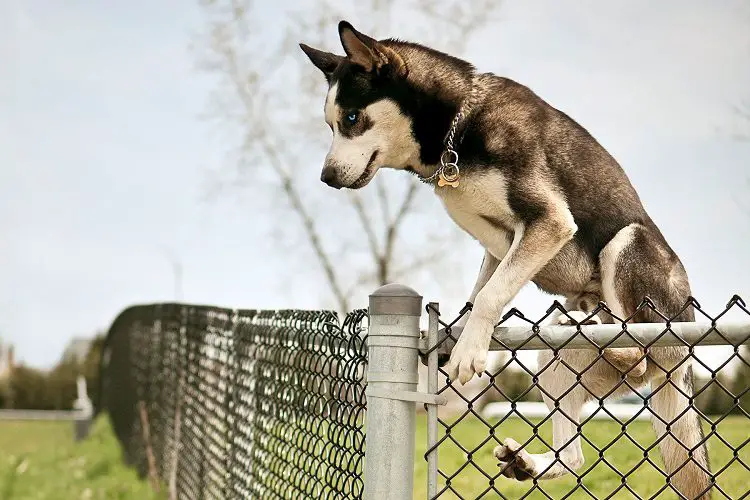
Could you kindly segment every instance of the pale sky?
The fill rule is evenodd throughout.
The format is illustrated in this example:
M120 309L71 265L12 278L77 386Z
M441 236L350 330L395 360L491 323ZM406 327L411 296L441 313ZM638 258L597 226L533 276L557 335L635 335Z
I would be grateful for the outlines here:
M184 300L225 306L260 308L314 308L327 306L317 265L294 265L301 273L290 277L289 262L307 255L278 251L267 235L274 224L297 224L296 219L278 220L253 204L252 196L245 202L201 202L208 172L226 167L230 144L214 126L201 119L215 81L197 70L190 46L203 23L197 2L157 1L110 2L7 0L0 4L0 338L16 344L19 357L34 366L51 366L71 338L106 329L119 311L132 304L173 299L171 251L184 266ZM522 1L506 1L493 26L476 32L462 55L480 68L519 80L580 122L613 154L626 170L652 216L686 265L695 295L707 309L717 312L735 292L750 298L750 145L729 137L737 123L731 107L750 96L750 11L743 1ZM481 259L482 249L471 243L460 272L462 288L439 294L436 282L419 284L425 300L439 300L444 311L455 312L466 300ZM273 36L290 22L281 7L270 5L257 25ZM551 300L528 287L515 303L531 316L545 310ZM311 151L311 189L328 189L316 180L324 152L315 146ZM392 32L371 34L413 39L405 19ZM319 114L322 127L322 95L303 112ZM330 49L337 50L335 24L330 25ZM347 19L366 32L368 19ZM366 307L366 297L359 297L356 307Z

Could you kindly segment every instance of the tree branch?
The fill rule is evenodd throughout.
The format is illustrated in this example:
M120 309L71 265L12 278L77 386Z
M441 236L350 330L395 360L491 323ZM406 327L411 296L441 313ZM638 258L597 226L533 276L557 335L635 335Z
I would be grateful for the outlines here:
M386 189L383 177L379 176L376 180L376 188L377 196L380 202L383 220L384 221L388 221L390 218L390 209L389 204L388 193Z
M381 258L379 247L372 223L367 214L361 197L358 193L352 193L350 197L350 201L353 206L367 237L370 250L375 261Z
M249 125L248 129L250 138L261 142L265 155L269 160L281 183L282 191L286 194L291 207L298 215L303 225L306 235L321 266L330 288L342 312L346 313L349 309L348 299L339 283L338 277L329 255L324 248L313 218L294 185L293 178L286 170L278 155L277 149L268 135L267 129L263 127L259 129ZM255 100L248 90L242 73L237 62L235 51L227 44L222 44L219 52L223 55L228 66L230 80L233 84L246 112L246 123L253 123L253 112Z
M394 218L387 227L385 245L383 256L385 262L390 263L393 257L393 252L397 235L401 225L411 210L416 197L418 185L416 180L410 179L410 184L402 201L401 205ZM384 278L388 279L388 268L384 273Z
M301 219L311 245L322 267L327 280L341 311L346 314L349 310L349 304L347 295L343 292L331 260L323 247L319 234L315 226L313 218L309 214L292 182L292 178L286 174L279 173L282 179L282 186L284 191L287 195L292 206Z
M376 277L374 272L370 272L368 273L360 273L359 278L353 282L350 286L346 291L347 295L351 295L355 292L357 288L361 287L369 283L375 282Z
M396 280L402 279L406 276L434 265L442 256L444 252L444 246L442 246L426 255L422 255L418 258L411 261L391 273L391 279Z

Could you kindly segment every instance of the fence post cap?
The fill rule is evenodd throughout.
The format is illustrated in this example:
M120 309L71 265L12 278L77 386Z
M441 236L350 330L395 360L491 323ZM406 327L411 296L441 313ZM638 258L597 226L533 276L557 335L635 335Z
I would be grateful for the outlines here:
M420 316L422 308L422 296L410 287L397 283L392 283L380 287L371 294L369 298L369 313L372 315L399 315Z
M417 297L421 298L421 295L410 287L397 283L390 283L380 287L371 294L371 297L376 296L384 296L413 297Z

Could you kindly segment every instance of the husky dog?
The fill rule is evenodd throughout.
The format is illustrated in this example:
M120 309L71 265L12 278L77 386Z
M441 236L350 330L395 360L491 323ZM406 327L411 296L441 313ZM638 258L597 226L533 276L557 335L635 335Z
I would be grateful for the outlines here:
M529 280L548 293L566 297L568 306L581 310L574 318L586 317L602 299L614 316L634 322L664 322L654 311L637 309L647 295L661 312L677 321L693 321L694 311L685 305L692 291L683 265L645 209L623 169L582 126L519 83L490 73L480 73L468 62L418 44L392 39L376 40L356 30L344 20L337 26L345 55L337 55L300 44L303 51L326 78L329 88L324 106L325 120L334 134L320 179L330 187L358 189L367 185L381 167L407 170L433 186L451 218L482 245L486 252L470 300L474 304L445 368L451 379L465 383L485 370L491 336L504 308ZM686 498L708 498L711 483L706 446L697 415L687 402L693 392L691 367L684 363L688 348L653 347L646 353L636 348L606 349L602 358L595 350L560 350L563 362L540 373L539 384L554 398L560 398L558 411L550 398L555 452L531 455L510 437L494 450L505 476L519 480L556 478L584 465L577 427L581 408L590 399L604 397L617 386L616 396L630 390L621 380L624 373L632 387L652 384L651 406L662 456L673 487ZM550 365L551 351L539 351L540 367ZM575 372L583 372L580 383Z

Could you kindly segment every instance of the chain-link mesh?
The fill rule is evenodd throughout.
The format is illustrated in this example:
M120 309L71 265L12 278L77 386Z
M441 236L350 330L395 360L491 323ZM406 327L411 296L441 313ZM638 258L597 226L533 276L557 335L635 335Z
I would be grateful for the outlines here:
M103 355L100 409L107 411L128 463L135 466L143 477L150 476L155 485L181 499L240 498L360 498L363 488L364 433L366 340L362 334L366 311L352 311L341 324L332 312L236 310L178 304L159 304L131 307L120 314L109 331Z
M434 498L710 498L750 498L750 356L748 327L728 337L720 320L731 313L750 321L750 312L740 297L734 297L720 314L710 317L694 299L687 304L706 325L705 333L689 342L681 340L680 325L661 315L665 323L648 339L636 333L631 318L615 318L602 302L588 318L610 314L615 324L598 326L582 325L557 302L536 322L514 309L505 315L499 326L512 322L527 324L528 338L509 344L502 336L493 338L496 360L467 386L451 383L446 372L434 366L432 376L439 376L438 392L455 403L437 410L438 439L426 446L425 461L437 454L439 468ZM636 363L646 359L646 374L639 377L613 366L608 348L629 346L644 349ZM453 321L440 320L442 338L425 352L437 349L444 362L460 332L456 324L472 308L469 303ZM570 336L552 343L545 326L559 322L563 314L574 331ZM618 332L603 344L590 333L607 326ZM664 362L664 343L671 344L671 362ZM724 343L726 347L696 347L710 338L710 344ZM653 303L647 300L640 306L658 312ZM439 317L437 309L428 305L427 312ZM527 349L542 349L539 353Z

